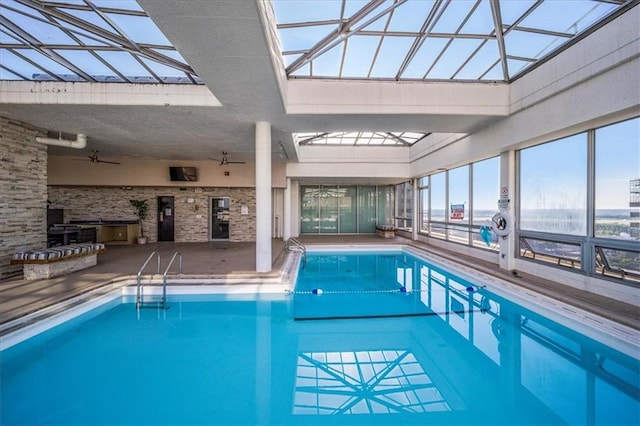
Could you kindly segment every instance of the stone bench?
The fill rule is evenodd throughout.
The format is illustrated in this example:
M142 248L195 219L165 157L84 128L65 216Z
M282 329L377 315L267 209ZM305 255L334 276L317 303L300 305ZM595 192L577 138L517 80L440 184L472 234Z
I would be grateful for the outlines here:
M396 226L390 225L377 225L376 228L376 233L379 237L384 238L395 238L395 233L397 230Z
M53 247L39 250L28 250L15 253L10 264L22 264L23 268L24 278L28 280L43 279L47 279L59 276L97 265L97 254L107 251L103 243L84 243Z

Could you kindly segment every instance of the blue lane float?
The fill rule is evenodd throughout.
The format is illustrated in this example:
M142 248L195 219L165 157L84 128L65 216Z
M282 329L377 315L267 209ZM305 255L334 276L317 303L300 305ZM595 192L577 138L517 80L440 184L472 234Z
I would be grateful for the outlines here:
M323 294L323 290L319 288L317 288L312 290L312 294L322 295Z

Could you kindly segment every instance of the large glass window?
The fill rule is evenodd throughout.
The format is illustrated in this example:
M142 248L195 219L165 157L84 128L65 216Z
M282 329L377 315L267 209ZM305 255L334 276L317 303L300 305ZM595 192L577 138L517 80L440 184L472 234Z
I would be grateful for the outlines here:
M371 186L329 186L317 185L303 186L301 188L301 233L306 234L375 233L375 227L377 223L386 224L392 224L394 215L394 186L381 187Z
M358 188L358 233L375 233L376 221L376 186L362 186Z
M446 202L446 171L430 176L430 205L431 213L429 231L430 235L437 238L446 238L446 223L445 225L447 211Z
M469 166L465 165L448 171L448 212L449 230L448 239L457 242L465 244L469 242L469 230L468 226L469 220Z
M394 186L382 186L377 189L378 198L377 215L378 224L387 225L393 225L395 206L394 202L395 198ZM375 232L375 226L374 228L372 232Z
M497 204L500 194L500 157L494 157L483 161L477 162L472 165L473 181L473 187L472 191L473 197L473 210L472 214L473 225L481 226L489 224L492 217L497 210Z
M422 232L428 232L429 216L429 178L427 175L426 177L420 178L418 182L419 192L419 230Z
M520 152L520 228L524 230L574 235L586 235L587 201L587 134L583 133L563 139L525 149Z
M412 230L413 200L413 188L411 182L406 182L396 186L397 208L396 221L396 225L399 229L408 230Z
M640 190L638 182L640 175L640 118L630 120L597 129L595 133L595 226L594 233L596 237L623 239L639 239L638 230L640 230Z
M431 196L431 220L444 222L446 219L446 173L442 172L431 176L431 186L430 190Z
M301 188L301 233L319 233L318 218L318 203L319 199L318 194L318 187L316 186L311 187L303 186Z
M338 189L339 217L339 227L340 233L357 233L357 187L341 187Z
M319 222L320 226L320 233L338 233L338 188L331 186L320 186L319 191L319 202L320 218Z

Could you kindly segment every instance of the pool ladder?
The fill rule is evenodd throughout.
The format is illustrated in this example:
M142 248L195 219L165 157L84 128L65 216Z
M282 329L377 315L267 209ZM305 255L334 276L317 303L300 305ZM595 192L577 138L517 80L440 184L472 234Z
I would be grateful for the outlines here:
M157 255L157 274L160 275L160 267L161 261L159 251L155 251L151 253L138 272L137 277L136 304L136 309L140 309L144 307L158 307L162 309L168 309L166 293L167 279L168 273L176 258L179 258L179 274L182 274L183 264L183 258L181 252L175 252L163 274L162 292L162 296L160 300L145 301L144 299L143 288L141 280L143 272L151 260Z
M303 269L306 265L306 247L298 240L292 237L285 241L285 251L290 252L296 251L301 253L302 257L302 261Z

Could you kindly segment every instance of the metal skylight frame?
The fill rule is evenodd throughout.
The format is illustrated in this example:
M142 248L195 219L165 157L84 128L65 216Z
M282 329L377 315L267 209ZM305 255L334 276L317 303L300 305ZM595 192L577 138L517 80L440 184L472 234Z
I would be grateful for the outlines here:
M423 139L430 134L426 133L416 132L361 132L321 132L299 133L294 134L294 138L300 146L309 145L344 146L402 146L409 147Z
M291 78L372 79L376 80L510 82L591 32L607 21L637 5L639 0L521 0L516 3L503 0L476 0L472 2L457 2L453 0L372 0L357 10L349 9L358 3L347 0L322 5L313 10L313 2L303 4L292 0L272 0L274 8L287 76ZM424 16L418 29L415 21L419 11ZM391 65L386 73L378 69L380 63ZM360 71L350 71L350 64L356 64ZM394 50L394 55L384 53ZM350 50L350 43L357 46ZM395 42L395 49L388 48Z
M168 41L135 0L1 0L0 5L0 80L143 83L203 84L195 72ZM150 41L143 38L155 38Z

